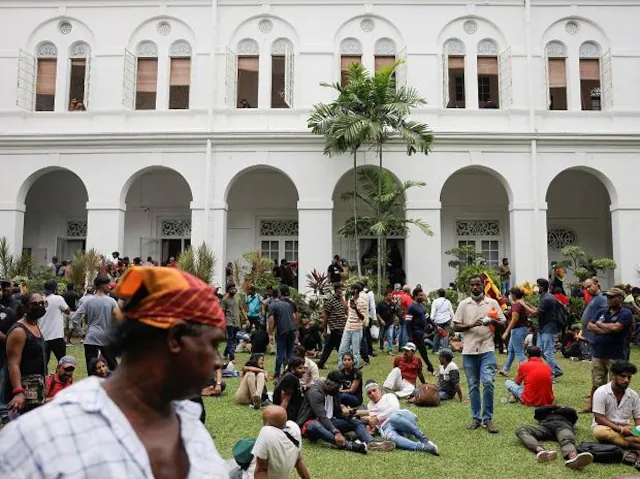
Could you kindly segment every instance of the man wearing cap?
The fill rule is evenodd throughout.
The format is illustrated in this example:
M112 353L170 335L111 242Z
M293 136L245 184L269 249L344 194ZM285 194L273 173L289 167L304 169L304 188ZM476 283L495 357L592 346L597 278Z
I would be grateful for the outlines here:
M611 371L611 367L615 361L624 359L624 353L625 339L631 327L632 321L632 314L630 310L622 307L624 296L624 291L618 288L610 288L605 294L607 301L607 310L594 321L587 323L587 329L593 334L592 383L592 394L600 387L608 382Z
M87 330L83 339L87 369L89 371L91 361L102 353L110 370L115 370L117 363L115 356L108 346L108 334L111 327L114 322L119 309L116 300L109 295L111 291L109 286L110 280L106 277L97 276L94 281L96 295L86 296L86 300L82 301L72 317L72 330L81 331L80 323L85 315L87 319Z
M423 369L422 362L415 354L417 348L414 343L408 342L402 348L403 354L398 356L394 359L393 368L385 380L383 385L386 391L395 393L401 399L407 398L413 395L416 389L416 384L418 377L423 384L426 384L422 369Z
M58 361L66 355L65 328L65 316L70 315L70 308L62 297L56 293L58 284L56 280L52 279L45 282L44 287L44 297L46 304L46 313L39 321L39 327L45 342L45 356L46 364L48 364L50 357L52 351Z
M59 362L55 373L49 374L46 379L46 387L45 402L51 401L57 393L73 384L73 374L77 364L76 360L73 356L67 355L62 358Z
M228 469L216 449L213 439L199 419L201 406L185 399L195 396L221 366L218 346L224 338L224 318L213 287L178 269L140 267L127 270L115 290L125 300L124 318L113 332L112 343L115 351L122 355L122 361L115 373L105 380L90 377L64 390L50 402L10 423L0 433L0 477L28 477L32 479L60 477L105 478L228 478Z

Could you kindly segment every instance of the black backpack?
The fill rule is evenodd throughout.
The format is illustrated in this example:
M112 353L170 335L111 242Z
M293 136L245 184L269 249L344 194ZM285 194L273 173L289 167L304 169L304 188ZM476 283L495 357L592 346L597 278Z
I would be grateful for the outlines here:
M577 453L582 453L587 452L592 454L595 463L606 463L610 464L615 463L621 463L623 458L624 452L620 447L614 445L588 442L582 442L577 448Z
M568 308L558 300L556 298L556 318L557 324L561 329L567 327L571 324L570 315Z

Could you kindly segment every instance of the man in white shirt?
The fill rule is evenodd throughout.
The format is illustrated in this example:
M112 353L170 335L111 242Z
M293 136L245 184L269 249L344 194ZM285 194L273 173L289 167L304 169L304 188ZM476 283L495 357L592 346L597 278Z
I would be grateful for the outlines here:
M640 425L640 399L637 393L629 387L632 376L638 371L634 364L624 361L616 361L611 367L612 381L598 388L593 395L592 409L594 416L591 428L595 439L601 442L613 444L623 448L640 450L640 438L632 434L632 427ZM635 420L632 426L630 419Z
M438 351L442 348L448 348L449 344L448 337L450 333L451 326L451 322L454 316L453 308L451 301L446 296L446 291L441 288L437 290L438 296L432 303L431 308L431 318L442 330L446 336L436 333L434 340L434 352Z
M297 357L301 359L305 362L305 370L304 375L300 379L300 383L305 390L311 387L315 381L316 381L320 378L319 374L319 370L317 364L312 360L306 356L306 352L305 348L301 345L294 346L294 357Z
M45 282L44 287L44 298L46 302L46 313L39 321L39 325L45 344L45 354L46 364L50 363L48 362L52 351L59 362L66 354L65 329L65 315L70 315L70 309L64 299L56 293L58 284L56 280L52 279Z
M299 427L294 421L287 421L287 414L285 409L279 406L268 406L263 412L263 426L255 443L252 452L255 458L255 473L252 477L256 479L288 479L294 467L302 479L310 479L311 476L305 464L301 454L302 444L301 432Z

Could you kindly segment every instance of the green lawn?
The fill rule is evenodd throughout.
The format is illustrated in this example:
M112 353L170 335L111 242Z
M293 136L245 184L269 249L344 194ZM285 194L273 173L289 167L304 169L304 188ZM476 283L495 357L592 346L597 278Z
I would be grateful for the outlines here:
M504 378L498 377L496 381L495 408L494 420L502 432L492 436L484 430L469 431L465 429L470 419L469 405L453 401L443 402L439 408L423 408L409 407L419 418L419 427L440 446L441 457L436 457L421 453L394 451L390 453L370 453L366 456L335 450L319 443L313 445L305 441L303 448L304 458L314 478L332 478L369 479L374 475L378 477L412 477L425 472L431 477L456 478L468 479L477 477L511 479L565 478L570 477L608 478L623 474L632 475L636 472L632 467L624 465L592 465L582 472L569 470L559 458L554 464L537 464L534 455L519 444L513 433L518 424L533 422L533 409L514 404L501 404L500 399L505 396ZM226 458L231 457L231 448L238 439L256 437L261 426L260 413L245 406L236 406L233 400L239 379L227 379L227 390L221 398L204 398L207 415L207 426L214 436L220 453ZM590 389L590 363L570 362L561 358L559 362L565 374L559 380L555 388L558 403L579 409L583 406L582 398ZM393 361L387 354L377 356L363 371L365 380L372 379L383 381ZM577 441L591 441L590 428L591 416L581 415L577 427ZM83 350L81 345L68 349L80 361L76 379L86 376ZM272 371L275 358L271 355L267 357L268 369ZM248 359L248 354L238 354L240 366ZM637 365L640 354L637 349L632 352ZM334 352L327 366L335 364L336 356ZM507 356L499 354L498 361L502 365ZM461 367L461 357L458 353L454 360ZM558 443L550 443L554 448L559 451ZM466 382L462 388L466 399Z

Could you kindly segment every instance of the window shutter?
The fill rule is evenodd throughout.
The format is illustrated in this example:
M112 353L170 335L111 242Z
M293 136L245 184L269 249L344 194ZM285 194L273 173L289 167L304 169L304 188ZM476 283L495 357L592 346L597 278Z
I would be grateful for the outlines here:
M408 78L407 48L405 47L397 54L397 58L393 59L401 62L396 68L396 84L397 88L406 87Z
M566 88L567 79L566 78L566 63L564 58L558 59L551 58L548 60L549 88Z
M510 47L499 56L500 72L499 91L500 95L500 107L505 108L509 106L513 103L512 74L512 66L511 49Z
M612 91L613 93L612 72L612 61L611 52L607 50L601 59L601 63L602 77L601 81L602 87L602 104L604 109L610 110L613 106L613 98Z
M238 70L246 71L251 72L259 72L259 57L255 56L242 56L238 58Z
M341 71L346 71L351 64L354 63L361 63L361 56L343 56L345 55L341 56Z
M442 108L449 108L449 100L450 102L449 93L449 58L445 51L442 57L443 81L443 103Z
M37 63L37 78L36 93L42 95L55 95L57 59L39 59Z
M157 77L158 63L157 59L140 58L142 59L138 59L137 84L137 92L157 92Z
M189 86L191 77L191 58L171 58L170 86Z
M294 60L295 62L294 52L287 46L285 53L285 71L284 100L288 107L291 108L293 107L294 95L294 73L295 75Z
M85 109L89 109L89 102L90 84L91 62L91 57L92 56L88 55L85 61L85 70L84 93L84 105Z
M379 72L381 70L386 67L393 67L396 61L395 56L375 56L375 72Z
M17 93L16 105L25 110L30 111L34 109L34 95L36 75L36 58L20 49L18 60L18 70Z
M237 84L238 57L233 51L227 48L226 59L225 86L225 102L228 107L236 108Z
M600 63L599 59L580 59L580 80L593 80L600 81Z
M130 110L134 109L135 99L137 68L138 63L136 56L127 50L125 49L124 53L123 86L123 95L122 102L125 108Z
M498 63L496 57L478 57L478 75L493 75L498 76Z
M464 69L464 57L456 56L449 56L448 59L448 68L451 69Z

